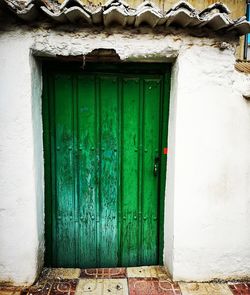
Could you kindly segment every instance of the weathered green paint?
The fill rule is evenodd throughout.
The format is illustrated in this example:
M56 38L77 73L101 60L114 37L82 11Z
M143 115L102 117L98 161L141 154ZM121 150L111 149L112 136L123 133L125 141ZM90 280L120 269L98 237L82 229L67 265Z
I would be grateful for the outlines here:
M83 76L78 76L77 79L78 85L77 89L78 97L77 113L78 123L78 165L79 173L77 181L78 185L78 191L79 201L78 205L79 231L79 265L86 265L86 267L90 267L97 264L97 256L92 254L97 252L97 209L98 192L97 177L98 169L96 153L97 147L97 102L95 80L95 76L88 76L88 80Z
M137 66L135 70L131 71L134 66L110 66L104 70L98 65L85 71L57 69L47 69L44 74L44 93L43 106L45 161L46 209L46 264L51 266L74 267L108 267L158 264L162 262L163 238L163 218L166 164L166 157L163 152L167 139L169 78L168 69L151 68L145 65ZM141 74L141 68L149 70L147 74ZM154 173L155 163L158 171Z

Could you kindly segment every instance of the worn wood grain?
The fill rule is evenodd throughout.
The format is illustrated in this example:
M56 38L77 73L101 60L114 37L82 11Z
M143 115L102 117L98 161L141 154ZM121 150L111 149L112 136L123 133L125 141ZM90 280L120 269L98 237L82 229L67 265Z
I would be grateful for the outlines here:
M162 140L162 130L167 130L167 91L163 92L166 78L164 74L120 73L114 71L103 73L91 71L90 73L68 70L57 70L53 69L45 80L44 109L45 134L46 214L46 245L48 245L46 257L47 264L53 266L90 268L88 267L102 267L154 265L159 263L159 251L162 247L163 198L165 173L166 157L162 155L162 148L166 143L166 138ZM156 163L157 172L153 171Z

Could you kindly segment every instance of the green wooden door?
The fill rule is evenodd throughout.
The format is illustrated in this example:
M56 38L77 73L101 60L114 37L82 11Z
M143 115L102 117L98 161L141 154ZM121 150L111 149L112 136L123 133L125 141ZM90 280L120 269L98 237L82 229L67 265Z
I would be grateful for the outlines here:
M44 130L46 203L46 264L51 266L72 267L105 267L161 264L163 232L163 214L165 182L166 151L168 106L169 73L156 73L142 74L138 70L134 75L127 67L122 70L114 68L101 72L96 70L80 71L58 69L45 71L43 108Z

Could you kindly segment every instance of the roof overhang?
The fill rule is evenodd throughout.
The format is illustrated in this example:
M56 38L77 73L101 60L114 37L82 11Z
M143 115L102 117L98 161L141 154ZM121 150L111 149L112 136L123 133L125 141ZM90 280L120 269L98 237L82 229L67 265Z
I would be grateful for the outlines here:
M109 27L114 24L118 24L123 27L139 27L145 24L153 28L158 26L165 27L178 27L196 29L205 29L214 32L224 32L239 35L244 35L250 32L250 23L244 17L234 20L229 17L230 12L228 8L220 2L211 5L202 11L197 10L186 1L180 1L167 11L160 10L153 2L145 1L135 9L122 0L109 0L106 4L101 6L91 5L85 5L79 0L66 0L60 5L57 1L37 0L22 1L12 0L0 0L0 11L4 7L19 18L28 23L33 23L45 17L50 21L61 24L71 23L79 25L83 24L89 26L100 26Z

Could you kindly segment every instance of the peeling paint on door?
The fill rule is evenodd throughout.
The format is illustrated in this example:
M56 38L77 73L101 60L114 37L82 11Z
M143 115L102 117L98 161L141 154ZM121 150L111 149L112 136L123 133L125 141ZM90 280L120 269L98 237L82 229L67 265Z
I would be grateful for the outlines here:
M166 155L162 152L166 142L166 136L162 137L162 132L166 130L168 112L166 91L170 75L121 72L110 70L103 72L92 71L86 72L63 70L49 70L45 75L45 85L43 111L44 117L45 164L46 180L46 260L48 265L66 267L104 267L146 265L161 263L162 249L163 197L165 185L165 177Z

